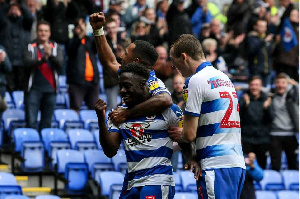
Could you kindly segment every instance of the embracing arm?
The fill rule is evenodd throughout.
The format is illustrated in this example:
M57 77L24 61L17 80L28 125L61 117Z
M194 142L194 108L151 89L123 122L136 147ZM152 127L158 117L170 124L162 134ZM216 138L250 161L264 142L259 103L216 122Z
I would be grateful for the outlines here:
M99 36L94 36L95 41L97 49L98 56L101 63L105 69L106 69L116 76L117 76L117 72L120 66L120 65L117 61L115 56L112 51L112 50L107 42L105 35L101 35ZM93 30L97 30L103 28L103 27L105 23L105 18L105 17L103 13L101 12L97 13L91 14L89 18L91 26L92 26Z
M98 119L99 131L99 140L104 152L107 157L111 158L116 155L120 145L121 141L120 134L117 132L109 132L106 125L105 120L105 115L106 103L101 99L100 99L96 102L95 106L95 110L97 114Z

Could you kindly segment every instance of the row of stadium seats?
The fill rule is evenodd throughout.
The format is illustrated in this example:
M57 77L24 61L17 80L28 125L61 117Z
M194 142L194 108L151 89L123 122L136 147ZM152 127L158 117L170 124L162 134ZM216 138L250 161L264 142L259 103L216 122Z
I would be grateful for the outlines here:
M16 179L14 175L10 173L0 172L0 199L29 199L29 197L25 196L22 195L22 189L20 185L18 185ZM35 199L60 199L60 197L52 195L38 195L40 196L36 196Z
M256 199L299 199L299 192L295 191L290 191L284 190L286 191L280 191L276 192L272 191L256 191Z

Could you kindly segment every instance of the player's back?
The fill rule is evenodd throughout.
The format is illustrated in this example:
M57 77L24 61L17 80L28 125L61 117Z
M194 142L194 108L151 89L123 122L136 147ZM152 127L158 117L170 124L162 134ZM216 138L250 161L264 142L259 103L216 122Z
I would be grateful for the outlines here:
M188 87L193 87L196 89L188 90L190 96L190 92L197 92L199 99L202 103L200 108L199 123L197 133L196 146L198 158L201 163L202 170L217 168L245 167L241 144L241 136L239 110L237 95L233 85L228 76L211 66L207 66L191 77L188 81ZM187 107L187 109L191 109L193 107Z

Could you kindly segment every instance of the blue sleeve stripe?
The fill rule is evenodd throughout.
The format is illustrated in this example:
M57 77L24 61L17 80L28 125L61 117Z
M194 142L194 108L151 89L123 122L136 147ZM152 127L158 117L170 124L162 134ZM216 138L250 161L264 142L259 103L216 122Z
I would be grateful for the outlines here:
M187 111L184 111L184 115L192 115L190 116L200 117L200 114Z
M145 169L130 173L128 173L128 180L130 181L134 179L138 179L146 176L158 174L166 174L171 175L173 174L172 170L172 166L160 165L158 165L151 168Z
M198 127L197 132L197 137L203 137L212 136L213 134L224 133L235 133L233 132L240 133L241 131L241 129L239 128L220 128L220 123L213 123L215 124L203 125Z
M242 147L241 145L215 145L211 146L208 146L202 149L198 149L197 151L197 155L199 159L202 159L214 157L228 155L238 155L243 156Z
M173 150L167 147L163 146L155 150L152 151L150 150L131 151L125 151L128 163L129 162L138 162L142 160L143 158L150 157L165 157L170 159L173 153Z
M182 111L176 104L171 104L173 105L169 108L177 115L175 116L179 117L183 115Z

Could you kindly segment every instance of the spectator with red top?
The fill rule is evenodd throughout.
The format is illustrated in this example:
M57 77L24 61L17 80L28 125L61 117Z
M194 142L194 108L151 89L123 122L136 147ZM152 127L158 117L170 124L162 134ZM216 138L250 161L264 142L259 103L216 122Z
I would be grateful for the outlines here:
M25 77L27 87L25 91L24 99L25 107L25 114L26 126L30 128L37 128L37 122L38 112L40 108L41 114L41 119L39 129L47 128L51 127L51 122L55 107L56 101L56 92L58 88L58 78L57 72L62 66L63 60L63 56L61 48L57 44L50 41L49 40L51 34L50 31L50 24L44 21L40 21L37 26L37 39L31 43L25 48L24 53Z

